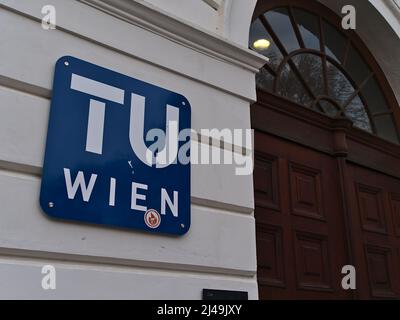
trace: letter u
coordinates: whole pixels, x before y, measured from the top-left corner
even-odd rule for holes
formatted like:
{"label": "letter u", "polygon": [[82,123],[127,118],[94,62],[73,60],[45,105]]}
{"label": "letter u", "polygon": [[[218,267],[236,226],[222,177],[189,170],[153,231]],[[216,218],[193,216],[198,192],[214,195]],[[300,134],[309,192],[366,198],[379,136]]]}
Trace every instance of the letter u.
{"label": "letter u", "polygon": [[158,152],[155,157],[153,153],[146,145],[144,141],[144,131],[145,109],[145,97],[132,93],[131,96],[131,105],[130,124],[129,137],[132,148],[136,155],[142,162],[151,167],[156,164],[156,168],[163,168],[167,167],[174,162],[177,156],[178,152],[179,108],[167,104],[166,111],[166,132],[164,148]]}

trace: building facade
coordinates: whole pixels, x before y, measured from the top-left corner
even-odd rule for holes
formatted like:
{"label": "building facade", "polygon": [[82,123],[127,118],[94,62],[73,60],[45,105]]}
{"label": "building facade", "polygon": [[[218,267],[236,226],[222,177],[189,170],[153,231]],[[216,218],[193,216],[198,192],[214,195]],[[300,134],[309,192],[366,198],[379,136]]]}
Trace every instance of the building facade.
{"label": "building facade", "polygon": [[[319,1],[235,0],[52,0],[0,0],[0,209],[0,298],[77,299],[202,299],[203,288],[247,292],[249,299],[269,298],[391,298],[400,296],[400,211],[399,173],[400,151],[398,136],[400,89],[400,8],[397,0],[323,0]],[[220,134],[200,134],[193,138],[193,145],[203,145],[235,154],[254,154],[255,174],[237,175],[235,164],[191,165],[191,229],[181,237],[153,234],[50,219],[38,205],[55,65],[62,56],[72,56],[184,95],[192,106],[192,129],[254,129],[254,148],[244,148],[239,144],[223,142]],[[345,31],[340,28],[344,5],[353,5],[357,13],[356,29]],[[357,272],[357,290],[342,289],[342,266],[353,265]],[[57,288],[45,290],[42,285],[44,266],[54,266]],[[55,29],[42,27],[43,7],[52,5],[56,11]],[[253,46],[259,40],[268,40],[268,47]]]}

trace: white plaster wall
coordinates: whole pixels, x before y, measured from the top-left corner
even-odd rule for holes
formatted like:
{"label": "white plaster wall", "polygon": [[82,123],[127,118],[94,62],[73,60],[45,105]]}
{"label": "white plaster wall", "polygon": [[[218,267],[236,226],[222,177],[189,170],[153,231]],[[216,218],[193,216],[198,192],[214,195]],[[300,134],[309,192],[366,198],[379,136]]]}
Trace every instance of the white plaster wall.
{"label": "white plaster wall", "polygon": [[[222,5],[223,0],[166,0],[143,0],[146,2],[170,14],[186,21],[190,23],[213,32],[219,33],[220,6]],[[140,2],[141,0],[134,0]]]}
{"label": "white plaster wall", "polygon": [[194,25],[195,27],[204,29],[217,34],[227,39],[227,41],[234,43],[247,49],[249,32],[251,20],[257,0],[132,0],[134,1],[147,3],[152,6],[167,13]]}
{"label": "white plaster wall", "polygon": [[[79,1],[63,0],[51,1],[57,10],[57,30],[45,31],[40,26],[41,8],[48,0],[22,1],[0,0],[0,147],[0,298],[89,298],[200,299],[203,288],[249,291],[250,298],[257,299],[255,232],[252,176],[235,176],[233,166],[192,166],[192,226],[188,234],[180,238],[142,233],[53,220],[43,214],[38,204],[40,183],[55,61],[61,56],[71,55],[134,77],[184,94],[192,104],[192,122],[194,128],[250,128],[249,104],[254,97],[254,67],[244,67],[243,62],[226,59],[202,47],[184,45],[139,25],[101,11]],[[57,271],[57,289],[48,293],[41,288],[41,265],[53,264]]]}
{"label": "white plaster wall", "polygon": [[245,47],[248,47],[249,32],[252,18],[255,7],[257,3],[257,0],[248,0],[244,1],[238,0],[226,0],[225,4],[224,25],[224,36],[231,41]]}

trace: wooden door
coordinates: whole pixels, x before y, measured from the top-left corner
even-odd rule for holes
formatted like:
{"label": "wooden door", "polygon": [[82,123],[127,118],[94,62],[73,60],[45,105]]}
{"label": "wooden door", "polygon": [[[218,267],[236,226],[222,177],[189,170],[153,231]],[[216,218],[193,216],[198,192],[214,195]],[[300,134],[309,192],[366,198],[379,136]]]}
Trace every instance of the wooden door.
{"label": "wooden door", "polygon": [[400,180],[353,164],[348,166],[349,204],[352,214],[352,229],[355,258],[358,279],[357,284],[358,297],[363,299],[378,298],[395,298],[400,296]]}
{"label": "wooden door", "polygon": [[258,275],[260,299],[316,299],[347,298],[351,297],[349,293],[341,289],[341,268],[348,263],[346,243],[336,159],[262,132],[255,131],[255,168],[254,175],[257,239]]}
{"label": "wooden door", "polygon": [[[255,164],[254,177],[255,211],[257,234],[258,281],[261,299],[400,299],[400,202],[400,146],[355,129],[344,119],[331,119],[289,103],[275,96],[259,93],[258,102],[252,106],[252,123],[255,130]],[[341,270],[344,265],[355,266],[357,283],[356,290],[344,291],[341,286],[342,276]]]}

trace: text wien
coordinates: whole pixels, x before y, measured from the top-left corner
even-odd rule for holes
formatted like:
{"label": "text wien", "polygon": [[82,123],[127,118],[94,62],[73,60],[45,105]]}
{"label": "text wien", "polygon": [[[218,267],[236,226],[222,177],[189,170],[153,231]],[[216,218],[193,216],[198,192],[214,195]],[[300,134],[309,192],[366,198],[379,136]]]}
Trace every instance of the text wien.
{"label": "text wien", "polygon": [[[64,167],[64,174],[68,198],[71,200],[75,199],[78,189],[81,190],[83,201],[89,202],[94,187],[97,179],[97,174],[92,174],[87,185],[86,183],[83,171],[79,171],[73,183],[72,181],[70,169]],[[144,194],[148,189],[148,185],[135,182],[132,182],[131,199],[131,210],[146,212],[148,208],[144,204],[146,200],[146,195]],[[173,191],[172,199],[165,189],[161,187],[161,201],[161,214],[165,216],[166,212],[167,206],[172,213],[174,217],[178,217],[179,213],[178,202],[178,191]],[[115,206],[115,198],[117,183],[116,178],[110,178],[110,186],[108,203],[111,207]],[[139,199],[143,204],[138,204]],[[138,193],[140,189],[142,193]]]}

